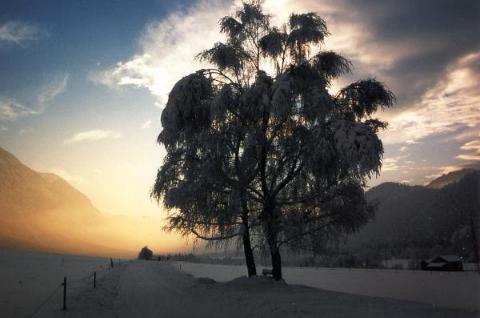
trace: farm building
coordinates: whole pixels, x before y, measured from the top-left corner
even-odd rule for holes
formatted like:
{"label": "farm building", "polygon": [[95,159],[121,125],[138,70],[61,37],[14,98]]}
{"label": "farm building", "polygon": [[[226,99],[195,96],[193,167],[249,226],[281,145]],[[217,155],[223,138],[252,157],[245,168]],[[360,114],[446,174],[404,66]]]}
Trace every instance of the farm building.
{"label": "farm building", "polygon": [[422,261],[421,266],[422,270],[439,271],[463,271],[463,263],[461,258],[457,256],[453,255],[445,255],[441,256],[438,256],[427,261]]}

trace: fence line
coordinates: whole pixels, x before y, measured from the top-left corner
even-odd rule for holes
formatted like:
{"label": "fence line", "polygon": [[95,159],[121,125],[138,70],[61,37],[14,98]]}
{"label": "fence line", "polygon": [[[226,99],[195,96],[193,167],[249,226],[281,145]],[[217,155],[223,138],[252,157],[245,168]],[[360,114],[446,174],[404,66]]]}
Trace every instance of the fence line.
{"label": "fence line", "polygon": [[[88,274],[74,280],[68,280],[68,290],[74,290],[80,288],[84,288],[86,283],[93,277],[93,288],[96,288],[99,276],[98,273],[103,273],[103,277],[111,270],[115,268],[112,265],[113,262],[111,258],[108,266],[101,265],[93,268]],[[66,281],[66,277],[64,277],[64,281],[57,286],[35,309],[28,317],[31,318],[38,314],[41,310],[57,293],[64,286],[64,291],[63,310],[66,310],[66,302],[65,298],[67,290]],[[119,259],[118,266],[122,265],[121,264]]]}
{"label": "fence line", "polygon": [[28,317],[31,318],[35,316],[50,300],[57,292],[62,286],[62,284],[59,284],[47,298],[38,306],[37,307]]}

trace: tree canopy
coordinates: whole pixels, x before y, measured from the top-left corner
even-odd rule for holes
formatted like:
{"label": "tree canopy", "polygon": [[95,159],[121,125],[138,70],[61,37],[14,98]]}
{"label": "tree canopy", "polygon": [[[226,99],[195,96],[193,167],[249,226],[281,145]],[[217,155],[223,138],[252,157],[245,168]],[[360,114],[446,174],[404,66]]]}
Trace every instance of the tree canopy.
{"label": "tree canopy", "polygon": [[350,71],[351,62],[334,52],[322,50],[323,40],[329,35],[325,21],[315,13],[292,14],[287,24],[277,27],[270,26],[270,16],[264,13],[259,0],[246,3],[233,15],[220,20],[220,30],[226,35],[226,41],[198,54],[198,58],[209,63],[213,68],[200,70],[181,79],[172,90],[161,118],[163,129],[157,140],[168,150],[163,164],[158,173],[151,196],[162,200],[171,213],[169,220],[170,228],[208,240],[242,237],[248,267],[252,266],[251,241],[268,246],[271,255],[274,279],[282,279],[280,247],[285,244],[312,248],[333,233],[354,231],[367,222],[373,213],[373,208],[366,203],[363,188],[368,178],[379,173],[382,162],[383,146],[377,132],[387,124],[372,116],[379,110],[394,105],[394,95],[377,79],[360,80],[333,94],[329,91],[332,81]]}

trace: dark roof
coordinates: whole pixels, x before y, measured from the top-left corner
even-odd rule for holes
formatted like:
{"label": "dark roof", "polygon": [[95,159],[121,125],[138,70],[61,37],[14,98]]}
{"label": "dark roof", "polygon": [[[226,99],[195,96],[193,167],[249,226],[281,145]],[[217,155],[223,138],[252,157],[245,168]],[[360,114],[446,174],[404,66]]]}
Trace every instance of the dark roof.
{"label": "dark roof", "polygon": [[455,255],[441,255],[429,260],[428,262],[431,263],[441,263],[441,262],[445,263],[456,262],[460,262],[462,261],[461,258]]}

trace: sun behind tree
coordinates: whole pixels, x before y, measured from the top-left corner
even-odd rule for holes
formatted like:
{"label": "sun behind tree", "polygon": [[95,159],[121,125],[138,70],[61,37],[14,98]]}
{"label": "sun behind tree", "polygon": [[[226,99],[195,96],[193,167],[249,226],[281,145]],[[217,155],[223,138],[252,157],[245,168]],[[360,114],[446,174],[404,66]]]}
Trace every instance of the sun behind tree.
{"label": "sun behind tree", "polygon": [[157,176],[152,195],[170,210],[169,229],[208,240],[242,239],[249,276],[256,275],[252,246],[265,244],[270,252],[274,279],[282,279],[280,249],[282,245],[314,249],[331,236],[356,230],[373,216],[373,208],[367,204],[363,188],[368,177],[379,173],[382,161],[383,147],[377,133],[387,124],[371,116],[379,109],[393,106],[394,95],[375,79],[359,81],[345,87],[336,95],[331,95],[328,89],[334,79],[350,70],[350,61],[334,52],[321,50],[324,38],[329,34],[324,20],[314,13],[292,14],[288,22],[280,27],[271,27],[270,16],[263,13],[260,0],[243,4],[234,16],[221,19],[220,28],[227,38],[226,43],[216,43],[213,48],[200,53],[199,58],[214,66],[209,69],[202,69],[181,79],[173,88],[162,116],[163,129],[157,140],[166,147],[167,154]]}

